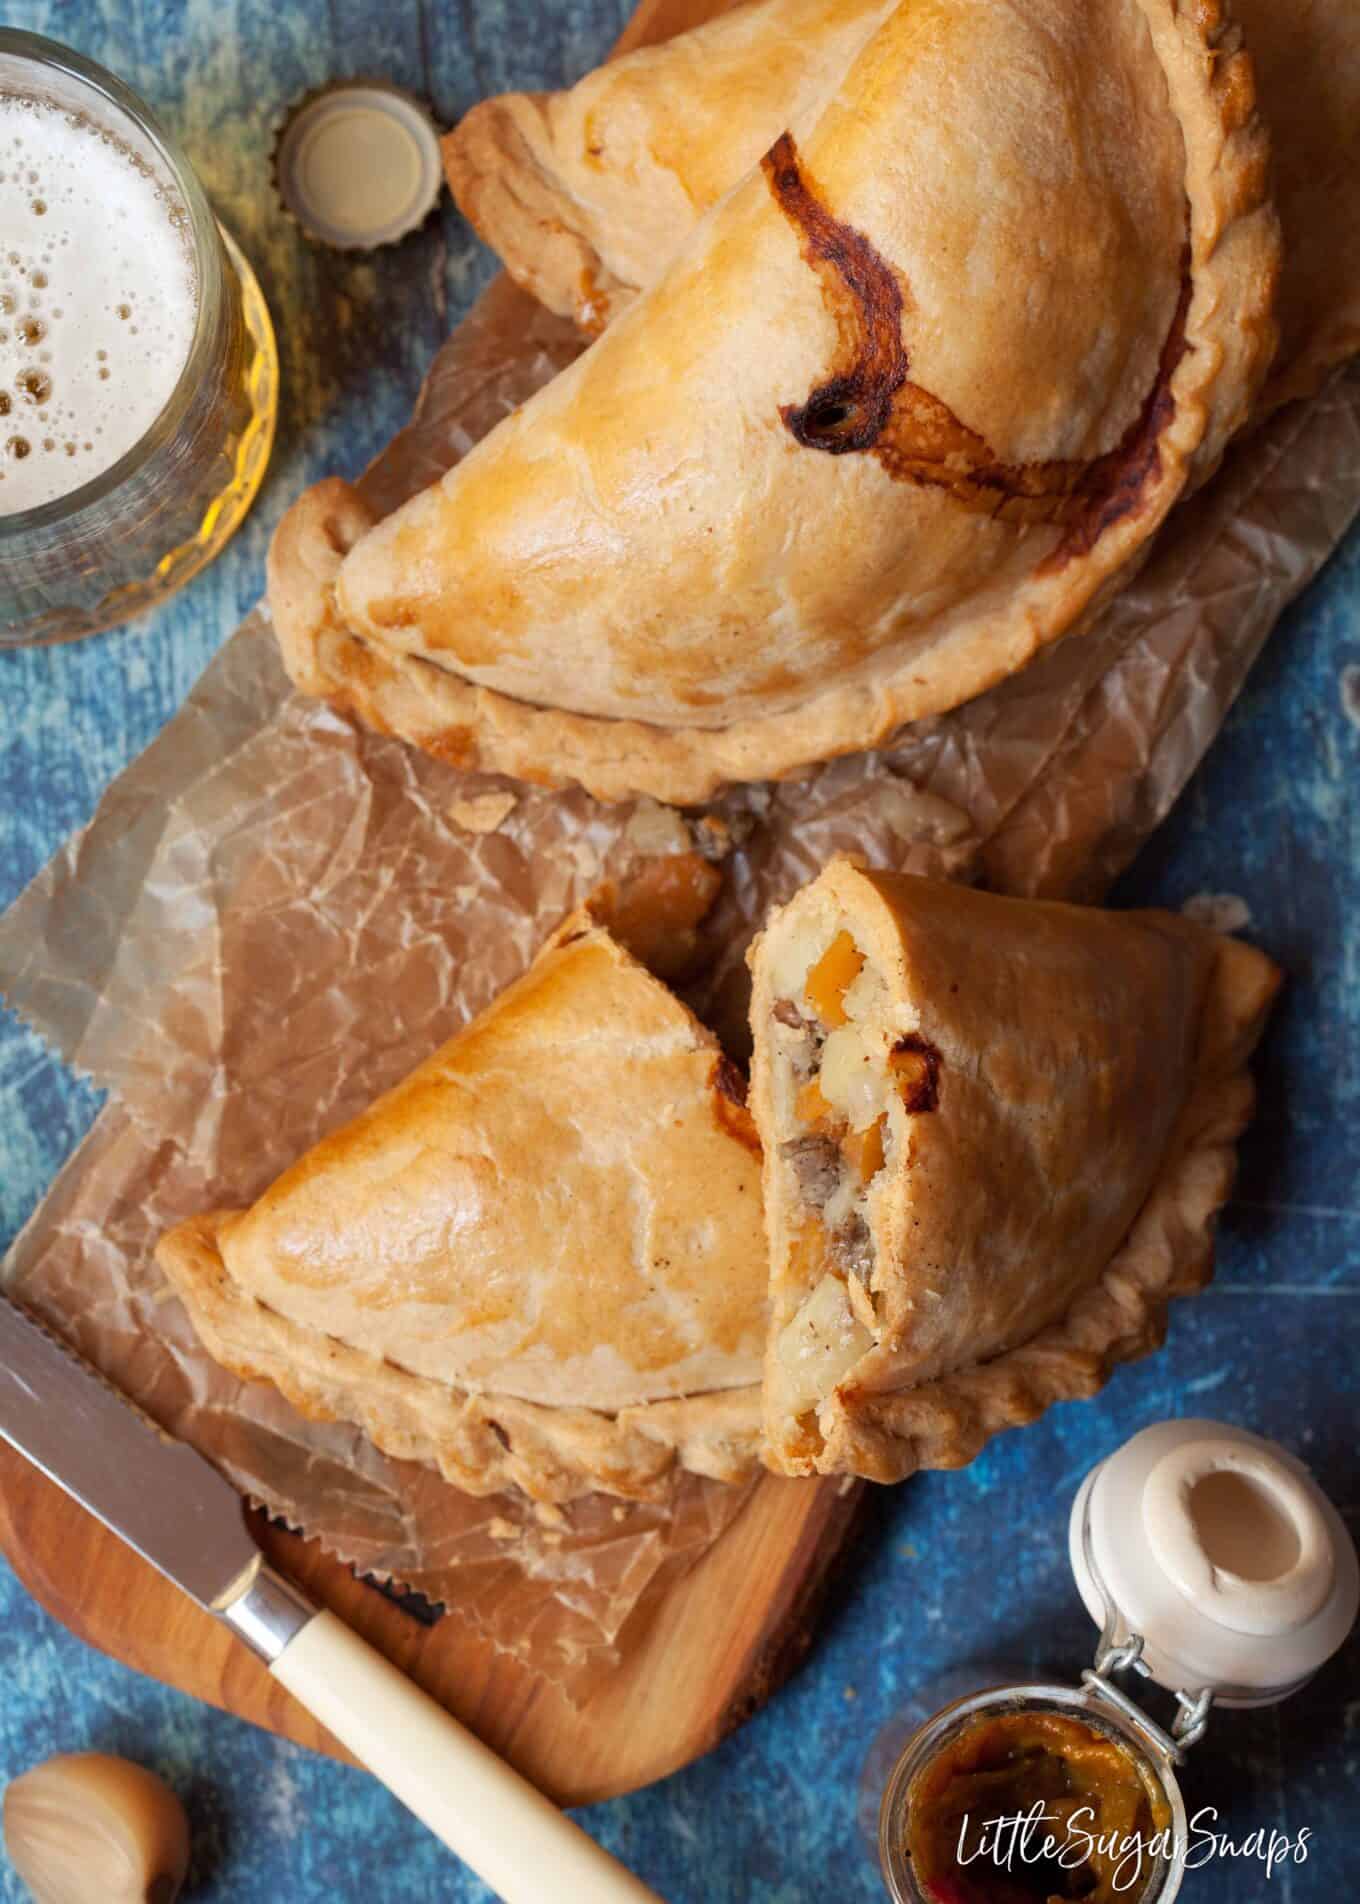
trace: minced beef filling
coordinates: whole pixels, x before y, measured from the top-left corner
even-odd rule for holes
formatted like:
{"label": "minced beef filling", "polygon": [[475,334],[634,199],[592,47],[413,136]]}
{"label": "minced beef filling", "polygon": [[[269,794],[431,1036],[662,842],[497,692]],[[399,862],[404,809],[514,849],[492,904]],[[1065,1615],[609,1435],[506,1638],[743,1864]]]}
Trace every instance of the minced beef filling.
{"label": "minced beef filling", "polygon": [[838,1188],[841,1176],[841,1154],[838,1146],[830,1137],[814,1133],[788,1141],[781,1146],[781,1153],[791,1164],[802,1199],[820,1212]]}
{"label": "minced beef filling", "polygon": [[830,1255],[839,1267],[867,1282],[873,1267],[873,1252],[870,1232],[862,1216],[853,1211],[830,1235],[828,1245]]}
{"label": "minced beef filling", "polygon": [[[803,1202],[820,1214],[842,1186],[846,1164],[837,1138],[823,1131],[809,1131],[780,1145],[781,1156],[790,1164]],[[804,1083],[818,1072],[827,1032],[820,1020],[807,1016],[791,999],[780,999],[771,1009],[776,1022],[802,1035],[785,1050],[797,1081]],[[853,1274],[867,1281],[873,1266],[873,1251],[870,1233],[862,1215],[852,1211],[830,1233],[827,1240],[830,1259],[842,1273]]]}

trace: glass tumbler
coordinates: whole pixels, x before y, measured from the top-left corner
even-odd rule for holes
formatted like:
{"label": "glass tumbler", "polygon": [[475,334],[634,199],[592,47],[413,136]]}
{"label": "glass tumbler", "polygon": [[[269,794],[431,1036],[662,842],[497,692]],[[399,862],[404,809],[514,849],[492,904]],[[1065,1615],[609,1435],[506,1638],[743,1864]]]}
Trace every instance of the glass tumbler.
{"label": "glass tumbler", "polygon": [[120,624],[156,605],[212,561],[240,524],[260,485],[272,446],[278,387],[277,353],[270,319],[255,276],[228,234],[218,225],[187,159],[142,102],[111,73],[60,44],[25,32],[0,28],[0,93],[55,108],[112,135],[178,208],[195,275],[196,313],[187,358],[171,394],[147,431],[112,466],[51,501],[0,517],[0,648],[65,641]]}

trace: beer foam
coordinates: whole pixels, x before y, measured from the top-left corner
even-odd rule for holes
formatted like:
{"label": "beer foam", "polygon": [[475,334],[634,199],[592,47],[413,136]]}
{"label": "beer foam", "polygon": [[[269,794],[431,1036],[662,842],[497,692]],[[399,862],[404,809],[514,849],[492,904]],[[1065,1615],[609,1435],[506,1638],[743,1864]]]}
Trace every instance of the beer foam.
{"label": "beer foam", "polygon": [[140,440],[165,406],[187,361],[197,317],[197,289],[184,205],[115,136],[87,118],[45,102],[0,93],[0,517],[61,497],[106,470]]}

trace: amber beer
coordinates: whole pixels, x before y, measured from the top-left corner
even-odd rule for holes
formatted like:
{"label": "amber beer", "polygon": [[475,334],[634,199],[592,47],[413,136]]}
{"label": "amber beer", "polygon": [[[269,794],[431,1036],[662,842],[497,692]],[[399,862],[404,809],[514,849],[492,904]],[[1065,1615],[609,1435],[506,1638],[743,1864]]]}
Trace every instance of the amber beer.
{"label": "amber beer", "polygon": [[253,276],[213,218],[190,167],[145,109],[112,75],[49,41],[0,29],[0,646],[67,639],[124,621],[152,605],[205,565],[238,526],[260,482],[272,437],[277,369],[268,319]]}

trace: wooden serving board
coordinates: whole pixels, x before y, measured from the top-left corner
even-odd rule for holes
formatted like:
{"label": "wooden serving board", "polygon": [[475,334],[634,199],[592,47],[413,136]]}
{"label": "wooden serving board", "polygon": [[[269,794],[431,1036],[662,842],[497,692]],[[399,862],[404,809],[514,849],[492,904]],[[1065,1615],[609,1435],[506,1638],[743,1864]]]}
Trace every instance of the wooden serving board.
{"label": "wooden serving board", "polygon": [[[705,1752],[755,1712],[804,1654],[828,1569],[852,1530],[860,1489],[764,1477],[736,1522],[643,1620],[641,1633],[624,1646],[625,1663],[575,1708],[560,1691],[496,1649],[454,1613],[426,1626],[309,1542],[256,1519],[255,1530],[272,1563],[341,1617],[503,1756],[561,1803],[587,1803],[648,1784]],[[309,1747],[344,1758],[344,1750],[276,1683],[243,1645],[9,1448],[0,1442],[0,1544],[29,1592],[77,1636],[140,1671]]]}
{"label": "wooden serving board", "polygon": [[[646,1785],[710,1749],[761,1705],[806,1650],[821,1588],[853,1525],[860,1489],[766,1478],[725,1535],[624,1638],[625,1663],[574,1708],[560,1691],[495,1649],[455,1613],[425,1625],[308,1542],[257,1520],[257,1533],[270,1560],[353,1627],[546,1792],[563,1803],[585,1803]],[[233,1637],[14,1453],[0,1443],[0,1546],[33,1596],[79,1637],[132,1667],[309,1747],[340,1757],[348,1756]],[[670,36],[724,10],[731,0],[643,0],[616,51]]]}

